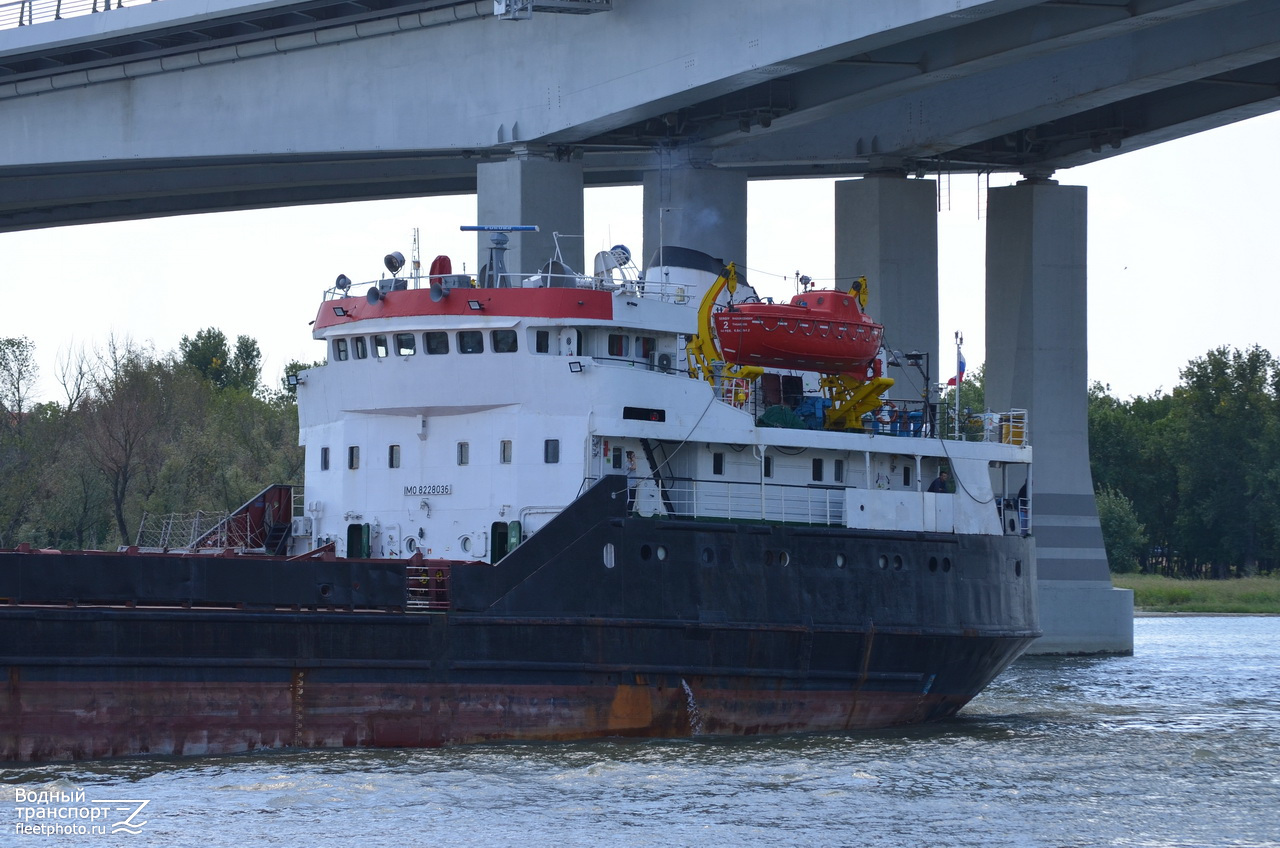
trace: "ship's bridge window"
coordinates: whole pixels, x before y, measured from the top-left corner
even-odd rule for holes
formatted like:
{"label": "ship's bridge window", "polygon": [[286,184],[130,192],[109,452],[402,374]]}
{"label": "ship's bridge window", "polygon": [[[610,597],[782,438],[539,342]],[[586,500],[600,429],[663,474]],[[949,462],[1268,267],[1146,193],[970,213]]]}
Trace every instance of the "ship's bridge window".
{"label": "ship's bridge window", "polygon": [[364,336],[352,338],[353,348],[353,352],[356,359],[363,359],[367,358],[368,354],[367,342]]}
{"label": "ship's bridge window", "polygon": [[483,334],[479,331],[459,331],[457,337],[458,349],[460,353],[465,354],[484,353]]}
{"label": "ship's bridge window", "polygon": [[537,353],[550,353],[550,330],[536,330],[534,334],[535,346],[534,348]]}
{"label": "ship's bridge window", "polygon": [[398,333],[394,336],[397,353],[400,356],[407,356],[414,355],[416,351],[416,340],[413,333]]}
{"label": "ship's bridge window", "polygon": [[348,358],[348,341],[345,339],[336,339],[333,344],[334,350],[334,356],[337,361],[346,361]]}
{"label": "ship's bridge window", "polygon": [[378,358],[384,358],[388,356],[389,350],[387,337],[381,334],[373,336],[374,355]]}
{"label": "ship's bridge window", "polygon": [[518,348],[517,334],[515,330],[507,329],[491,331],[491,341],[493,351],[498,353],[507,352],[517,352]]}
{"label": "ship's bridge window", "polygon": [[629,343],[629,338],[621,334],[608,334],[607,352],[610,357],[625,357],[628,355]]}
{"label": "ship's bridge window", "polygon": [[431,355],[443,355],[449,353],[449,344],[448,333],[441,331],[430,331],[423,334],[423,348],[426,354]]}

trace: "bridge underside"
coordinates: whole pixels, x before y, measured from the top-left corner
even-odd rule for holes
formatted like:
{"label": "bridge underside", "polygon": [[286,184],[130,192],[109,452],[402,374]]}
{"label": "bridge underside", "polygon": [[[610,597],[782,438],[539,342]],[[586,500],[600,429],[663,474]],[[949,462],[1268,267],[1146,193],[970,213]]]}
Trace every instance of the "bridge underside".
{"label": "bridge underside", "polygon": [[491,3],[450,0],[324,0],[270,5],[224,0],[191,12],[188,4],[161,2],[0,32],[0,231],[199,212],[475,192],[478,163],[528,155],[581,162],[585,186],[636,184],[663,167],[715,167],[753,179],[857,175],[887,169],[922,175],[956,171],[1050,173],[1277,109],[1280,104],[1280,6],[1271,0],[1016,0],[837,5],[813,0],[744,6],[735,0],[578,0],[534,12],[525,20],[497,20]]}

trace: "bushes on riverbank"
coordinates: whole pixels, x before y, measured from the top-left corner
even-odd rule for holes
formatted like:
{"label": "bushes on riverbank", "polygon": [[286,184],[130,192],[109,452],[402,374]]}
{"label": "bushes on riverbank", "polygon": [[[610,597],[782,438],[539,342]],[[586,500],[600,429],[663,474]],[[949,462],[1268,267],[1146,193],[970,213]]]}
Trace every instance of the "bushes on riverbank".
{"label": "bushes on riverbank", "polygon": [[1112,581],[1115,586],[1134,590],[1134,609],[1163,612],[1243,613],[1267,613],[1280,614],[1280,577],[1270,576],[1221,580],[1199,579],[1179,579],[1143,574],[1112,574]]}

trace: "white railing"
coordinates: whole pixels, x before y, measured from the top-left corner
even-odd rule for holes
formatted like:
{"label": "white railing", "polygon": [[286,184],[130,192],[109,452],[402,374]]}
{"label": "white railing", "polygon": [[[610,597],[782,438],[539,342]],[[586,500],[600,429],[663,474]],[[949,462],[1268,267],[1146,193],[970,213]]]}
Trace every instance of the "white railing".
{"label": "white railing", "polygon": [[[660,280],[627,280],[620,282],[574,273],[544,273],[524,274],[508,273],[497,276],[496,285],[482,286],[477,278],[466,275],[442,275],[446,277],[465,277],[468,282],[464,285],[452,280],[443,280],[448,291],[473,292],[494,288],[505,289],[540,288],[569,288],[581,290],[607,291],[622,296],[653,299],[691,306],[694,293],[690,286]],[[393,290],[427,288],[433,279],[428,275],[413,277],[349,283],[347,288],[330,288],[324,293],[325,301],[357,296],[374,286],[385,292]]]}
{"label": "white railing", "polygon": [[5,29],[42,23],[154,2],[159,0],[0,0],[0,29]]}
{"label": "white railing", "polygon": [[845,487],[791,485],[767,483],[663,477],[660,493],[657,481],[650,479],[638,481],[636,504],[645,503],[643,488],[650,487],[658,495],[664,507],[673,517],[690,518],[715,518],[803,524],[844,526],[845,520]]}

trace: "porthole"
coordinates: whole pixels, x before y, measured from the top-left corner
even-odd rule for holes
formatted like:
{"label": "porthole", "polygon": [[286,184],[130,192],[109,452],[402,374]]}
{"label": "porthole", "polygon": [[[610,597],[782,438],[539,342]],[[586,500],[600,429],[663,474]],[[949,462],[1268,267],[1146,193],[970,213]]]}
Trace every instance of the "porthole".
{"label": "porthole", "polygon": [[951,562],[949,558],[944,557],[942,561],[942,569],[944,573],[950,571],[952,566]]}
{"label": "porthole", "polygon": [[668,552],[665,546],[660,545],[656,547],[656,556],[659,561],[664,561],[667,557]]}
{"label": "porthole", "polygon": [[463,536],[460,542],[460,546],[463,552],[470,552],[472,547],[471,540],[470,536]]}
{"label": "porthole", "polygon": [[404,540],[404,548],[407,553],[412,554],[417,550],[418,546],[417,539],[412,536],[407,536]]}
{"label": "porthole", "polygon": [[788,566],[790,562],[790,558],[788,552],[784,551],[779,552],[778,559],[780,565],[784,567]]}
{"label": "porthole", "polygon": [[653,554],[651,547],[646,544],[641,546],[640,551],[640,557],[643,561],[647,561],[651,559]]}
{"label": "porthole", "polygon": [[701,554],[702,563],[709,564],[713,563],[715,558],[713,550],[709,547],[703,547]]}
{"label": "porthole", "polygon": [[332,586],[329,584],[320,584],[319,591],[320,595],[324,598],[328,598],[332,593]]}
{"label": "porthole", "polygon": [[885,570],[888,568],[889,560],[887,556],[882,554],[878,558],[878,565],[880,569]]}
{"label": "porthole", "polygon": [[937,557],[930,557],[928,564],[929,572],[936,572],[939,565]]}
{"label": "porthole", "polygon": [[842,553],[837,553],[835,556],[835,565],[839,568],[844,568],[846,563],[846,556]]}
{"label": "porthole", "polygon": [[613,543],[607,543],[603,546],[602,559],[604,565],[607,569],[611,569],[615,567],[615,548]]}
{"label": "porthole", "polygon": [[1022,561],[1019,559],[1015,561],[1014,568],[1014,572],[1016,577],[1022,577]]}
{"label": "porthole", "polygon": [[893,559],[893,566],[895,571],[900,571],[903,567],[903,558],[899,555],[895,555]]}

